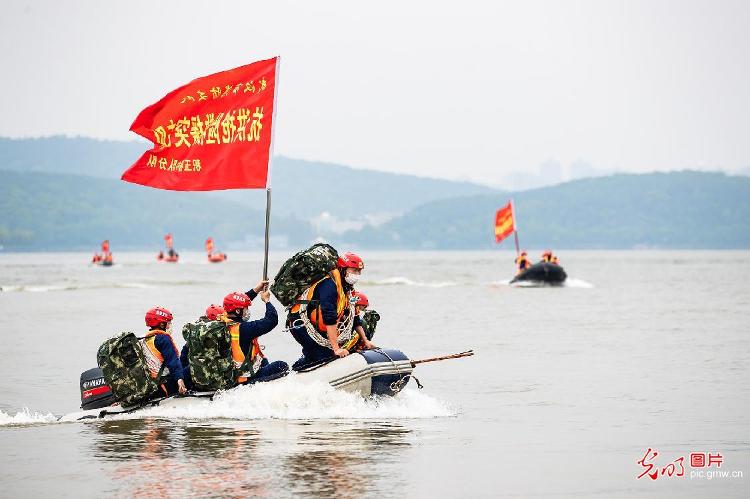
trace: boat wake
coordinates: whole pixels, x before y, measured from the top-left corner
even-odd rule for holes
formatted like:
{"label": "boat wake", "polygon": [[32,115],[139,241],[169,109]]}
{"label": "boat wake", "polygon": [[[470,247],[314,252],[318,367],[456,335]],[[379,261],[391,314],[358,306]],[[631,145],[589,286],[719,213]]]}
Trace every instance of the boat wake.
{"label": "boat wake", "polygon": [[456,286],[460,283],[453,281],[416,281],[400,276],[397,276],[373,281],[363,281],[363,284],[372,285],[400,285],[420,287],[442,288],[447,287]]}
{"label": "boat wake", "polygon": [[0,410],[0,427],[5,426],[23,425],[44,424],[57,422],[58,417],[50,413],[31,412],[27,407],[13,415],[11,415]]}
{"label": "boat wake", "polygon": [[170,286],[191,285],[200,284],[200,281],[179,281],[154,283],[136,282],[107,282],[85,283],[69,283],[51,284],[29,285],[0,285],[0,292],[24,292],[37,293],[94,289],[148,289],[157,288],[161,286]]}
{"label": "boat wake", "polygon": [[[541,287],[555,287],[548,284],[532,281],[519,281],[511,283],[511,279],[507,279],[503,280],[493,281],[488,284],[493,287],[508,286],[521,288],[528,287],[532,288]],[[588,289],[595,288],[593,284],[581,279],[568,278],[560,287],[577,288],[583,288]]]}
{"label": "boat wake", "polygon": [[568,278],[564,284],[565,287],[576,288],[594,288],[593,284],[581,279]]}
{"label": "boat wake", "polygon": [[[133,413],[108,416],[108,420],[159,418],[195,420],[227,419],[238,420],[280,419],[285,420],[338,419],[425,419],[457,416],[458,410],[439,400],[413,389],[406,389],[395,397],[380,397],[364,398],[357,394],[335,389],[323,382],[315,383],[297,381],[293,374],[284,379],[273,382],[239,387],[230,391],[217,394],[211,402],[205,399],[195,399],[195,403],[177,407],[159,406],[143,409]],[[13,416],[0,410],[0,426],[24,425],[52,423],[57,421],[57,416],[24,409]]]}

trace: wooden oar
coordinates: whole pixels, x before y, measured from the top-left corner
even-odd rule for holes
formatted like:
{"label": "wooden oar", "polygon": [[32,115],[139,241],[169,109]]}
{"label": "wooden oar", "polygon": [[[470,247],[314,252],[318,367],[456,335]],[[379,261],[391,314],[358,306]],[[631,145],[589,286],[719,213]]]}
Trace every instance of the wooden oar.
{"label": "wooden oar", "polygon": [[455,354],[443,356],[424,359],[411,361],[412,368],[419,364],[445,360],[473,356],[474,354],[473,350],[467,351]]}

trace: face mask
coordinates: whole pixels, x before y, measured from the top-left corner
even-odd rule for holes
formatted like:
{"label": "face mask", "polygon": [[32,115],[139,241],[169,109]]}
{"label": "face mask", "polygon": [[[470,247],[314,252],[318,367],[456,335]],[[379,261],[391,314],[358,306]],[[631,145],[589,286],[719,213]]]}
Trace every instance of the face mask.
{"label": "face mask", "polygon": [[351,285],[353,285],[357,283],[361,275],[352,273],[347,273],[345,277],[346,282],[350,284]]}
{"label": "face mask", "polygon": [[242,321],[245,322],[249,321],[251,315],[249,307],[245,309],[244,310],[242,316]]}

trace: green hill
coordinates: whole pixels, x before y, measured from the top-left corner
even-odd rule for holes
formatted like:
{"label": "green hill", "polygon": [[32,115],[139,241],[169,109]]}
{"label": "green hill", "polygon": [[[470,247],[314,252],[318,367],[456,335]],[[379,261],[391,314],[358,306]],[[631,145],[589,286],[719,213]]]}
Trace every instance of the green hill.
{"label": "green hill", "polygon": [[[513,194],[521,243],[526,248],[631,248],[644,247],[667,248],[750,248],[750,178],[713,173],[685,171],[681,172],[615,176],[582,180]],[[366,247],[463,249],[488,248],[495,246],[493,228],[495,211],[509,199],[507,195],[484,195],[438,201],[425,204],[379,227],[345,234],[345,238]],[[512,247],[512,238],[502,244]]]}
{"label": "green hill", "polygon": [[[221,250],[231,242],[248,247],[262,247],[265,217],[263,210],[253,210],[239,204],[215,198],[206,193],[181,193],[153,190],[111,179],[37,172],[20,172],[0,171],[0,244],[7,250],[55,250],[95,249],[101,240],[107,238],[112,239],[113,249],[158,249],[166,232],[175,233],[175,245],[177,249],[202,249],[205,238],[209,235],[213,236]],[[291,217],[273,216],[272,221],[272,243],[276,246],[302,247],[315,237],[309,224]]]}
{"label": "green hill", "polygon": [[[475,184],[358,169],[327,163],[306,161],[275,156],[272,171],[274,212],[309,220],[325,212],[347,219],[370,215],[403,213],[425,202],[452,197],[498,192],[493,189]],[[25,172],[38,171],[51,173],[74,174],[113,179],[119,179],[123,171],[151,146],[143,141],[135,142],[102,141],[86,138],[51,137],[32,139],[14,139],[0,138],[0,169]],[[265,191],[236,190],[215,192],[208,195],[262,210],[265,205]]]}

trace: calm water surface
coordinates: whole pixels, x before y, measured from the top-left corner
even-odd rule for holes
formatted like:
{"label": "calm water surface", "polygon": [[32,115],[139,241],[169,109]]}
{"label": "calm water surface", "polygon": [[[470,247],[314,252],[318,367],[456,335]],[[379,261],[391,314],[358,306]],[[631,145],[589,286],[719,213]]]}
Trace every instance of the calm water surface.
{"label": "calm water surface", "polygon": [[[420,366],[415,372],[425,387],[419,391],[413,382],[395,399],[370,402],[322,387],[304,388],[287,378],[282,385],[246,388],[209,407],[180,414],[153,413],[137,418],[87,423],[54,423],[54,416],[78,410],[78,379],[80,372],[95,365],[95,351],[103,339],[121,330],[141,331],[143,311],[158,304],[175,314],[175,339],[181,347],[180,327],[229,291],[249,288],[261,277],[261,254],[233,254],[225,264],[208,265],[200,254],[184,254],[180,265],[157,264],[151,254],[116,254],[115,268],[90,267],[87,254],[0,254],[0,497],[59,496],[69,497],[294,496],[364,497],[627,496],[748,497],[748,478],[690,478],[690,452],[719,452],[723,455],[722,471],[750,473],[750,432],[748,375],[750,322],[750,252],[563,252],[560,256],[572,282],[567,288],[509,288],[513,255],[506,252],[430,252],[366,254],[364,281],[359,285],[382,316],[375,343],[399,348],[414,359],[474,348],[476,357]],[[649,447],[660,453],[651,461],[660,469],[684,455],[685,477],[635,478],[645,469],[637,464]],[[296,360],[299,348],[280,327],[262,339],[270,359]],[[269,266],[274,272],[287,255],[276,251]]]}

